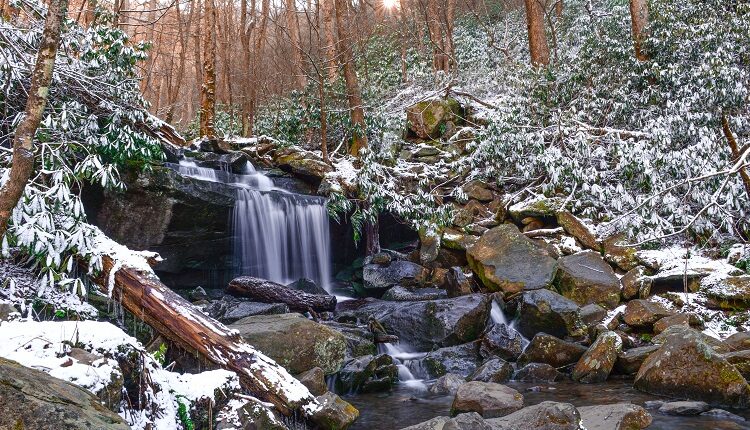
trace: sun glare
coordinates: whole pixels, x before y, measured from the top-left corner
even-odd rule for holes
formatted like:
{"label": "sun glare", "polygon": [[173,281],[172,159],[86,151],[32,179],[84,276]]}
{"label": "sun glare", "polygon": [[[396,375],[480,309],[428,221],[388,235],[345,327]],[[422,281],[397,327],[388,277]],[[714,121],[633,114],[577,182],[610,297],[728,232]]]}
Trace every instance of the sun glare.
{"label": "sun glare", "polygon": [[383,0],[383,5],[385,9],[391,10],[397,8],[398,4],[398,0]]}

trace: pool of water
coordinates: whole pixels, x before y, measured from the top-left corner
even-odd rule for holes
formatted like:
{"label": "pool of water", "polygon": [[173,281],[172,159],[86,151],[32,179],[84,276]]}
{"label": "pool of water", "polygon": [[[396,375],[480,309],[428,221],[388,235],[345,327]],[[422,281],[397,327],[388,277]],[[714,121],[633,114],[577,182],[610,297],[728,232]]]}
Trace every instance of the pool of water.
{"label": "pool of water", "polygon": [[[354,430],[395,430],[425,421],[433,417],[449,415],[450,406],[454,396],[437,396],[401,384],[388,393],[358,394],[342,396],[360,410],[360,419],[349,429]],[[667,400],[639,392],[632,387],[632,381],[608,381],[607,383],[587,385],[570,382],[548,383],[522,383],[512,382],[505,384],[523,393],[526,407],[545,401],[566,402],[578,406],[629,402],[643,406],[647,400]],[[725,419],[706,417],[682,417],[662,415],[652,409],[653,422],[648,430],[750,430],[750,422],[738,422]],[[750,420],[750,410],[731,410],[733,412]]]}

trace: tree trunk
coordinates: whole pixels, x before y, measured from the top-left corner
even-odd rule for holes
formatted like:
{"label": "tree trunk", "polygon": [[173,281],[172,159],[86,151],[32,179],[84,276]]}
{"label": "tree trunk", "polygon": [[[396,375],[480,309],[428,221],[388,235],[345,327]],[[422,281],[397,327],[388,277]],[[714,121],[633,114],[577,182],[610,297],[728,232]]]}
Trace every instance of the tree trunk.
{"label": "tree trunk", "polygon": [[337,63],[335,26],[334,23],[334,0],[319,0],[321,9],[322,21],[322,31],[324,35],[323,41],[325,44],[323,51],[326,75],[329,82],[335,82],[337,75],[337,71],[338,67]]}
{"label": "tree trunk", "polygon": [[379,233],[379,223],[376,216],[375,222],[367,222],[364,227],[365,227],[365,237],[366,255],[369,256],[376,254],[380,252]]}
{"label": "tree trunk", "polygon": [[48,12],[36,61],[31,77],[31,84],[25,110],[25,114],[14,135],[12,163],[8,180],[0,190],[0,239],[4,236],[12,213],[22,196],[34,169],[34,138],[46,107],[52,78],[57,50],[60,42],[62,23],[67,12],[67,0],[50,0],[48,4]]}
{"label": "tree trunk", "polygon": [[549,65],[550,53],[547,42],[544,23],[544,17],[545,13],[543,0],[525,0],[530,56],[531,54],[531,64],[536,67],[542,67]]}
{"label": "tree trunk", "polygon": [[253,53],[253,62],[249,96],[250,100],[249,104],[248,129],[248,135],[253,135],[254,121],[258,103],[258,88],[260,84],[260,62],[261,56],[265,43],[270,6],[270,0],[262,0],[261,7],[261,15],[257,38],[256,37]]}
{"label": "tree trunk", "polygon": [[345,84],[352,123],[355,129],[352,134],[352,143],[349,151],[354,157],[358,156],[361,149],[367,147],[367,143],[366,126],[361,93],[354,63],[352,42],[349,30],[347,16],[347,0],[335,0],[335,13],[338,38],[337,51],[342,62],[344,71]]}
{"label": "tree trunk", "polygon": [[[750,149],[746,148],[740,148],[731,130],[728,118],[726,115],[722,115],[722,129],[730,147],[732,158],[732,162],[735,163],[739,161],[745,151],[749,151]],[[745,190],[750,199],[750,175],[747,170],[743,166],[739,171]]]}
{"label": "tree trunk", "polygon": [[336,297],[329,295],[321,295],[309,294],[302,291],[289,288],[277,283],[257,278],[246,276],[233,279],[226,288],[226,292],[234,296],[245,297],[264,303],[286,303],[292,311],[306,312],[312,310],[316,312],[331,311],[335,310],[336,304]]}
{"label": "tree trunk", "polygon": [[201,89],[200,133],[201,137],[215,138],[214,120],[215,116],[216,88],[216,77],[215,73],[216,59],[215,26],[215,13],[214,0],[204,0],[205,6],[204,33],[203,72],[203,83]]}
{"label": "tree trunk", "polygon": [[639,61],[647,61],[649,58],[643,45],[643,42],[646,36],[646,28],[648,24],[648,5],[647,0],[630,0],[630,7],[632,30],[632,35],[634,43],[635,55]]}
{"label": "tree trunk", "polygon": [[446,53],[444,57],[443,70],[448,74],[455,65],[454,63],[455,57],[455,52],[453,36],[453,32],[455,20],[455,16],[457,5],[457,0],[447,0],[447,6],[445,16],[445,45]]}
{"label": "tree trunk", "polygon": [[427,8],[426,12],[427,20],[427,25],[430,39],[433,49],[433,67],[435,71],[445,70],[446,56],[446,48],[440,21],[439,9],[437,0],[427,0]]}
{"label": "tree trunk", "polygon": [[287,30],[291,45],[292,53],[292,70],[297,89],[304,90],[307,85],[307,78],[304,70],[303,49],[301,42],[297,12],[295,4],[295,0],[285,0],[286,18]]}
{"label": "tree trunk", "polygon": [[180,45],[180,49],[178,69],[176,76],[174,80],[174,85],[170,85],[168,97],[168,110],[166,116],[166,122],[171,124],[174,120],[174,114],[182,83],[185,73],[187,58],[187,42],[185,34],[190,31],[191,20],[190,18],[186,26],[183,26],[182,16],[179,4],[177,1],[175,4],[178,23],[178,36]]}
{"label": "tree trunk", "polygon": [[[241,116],[242,134],[245,138],[250,136],[249,116],[250,116],[250,98],[249,96],[250,88],[253,84],[250,81],[251,77],[251,40],[253,25],[248,23],[248,13],[247,0],[241,0],[240,23],[240,39],[243,53],[242,72],[242,97]],[[249,13],[254,16],[255,10],[255,0],[252,0]],[[250,21],[254,23],[254,19]]]}

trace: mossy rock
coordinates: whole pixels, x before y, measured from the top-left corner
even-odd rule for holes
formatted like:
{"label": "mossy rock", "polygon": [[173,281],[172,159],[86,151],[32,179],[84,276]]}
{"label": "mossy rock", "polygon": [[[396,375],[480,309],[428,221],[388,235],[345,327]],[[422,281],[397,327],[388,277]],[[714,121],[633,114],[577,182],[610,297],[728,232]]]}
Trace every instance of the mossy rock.
{"label": "mossy rock", "polygon": [[444,99],[432,99],[419,102],[407,108],[407,120],[409,132],[419,138],[428,140],[441,138],[451,128],[446,125],[450,122],[457,125],[463,124],[465,115],[464,110],[460,103],[456,100],[452,98]]}

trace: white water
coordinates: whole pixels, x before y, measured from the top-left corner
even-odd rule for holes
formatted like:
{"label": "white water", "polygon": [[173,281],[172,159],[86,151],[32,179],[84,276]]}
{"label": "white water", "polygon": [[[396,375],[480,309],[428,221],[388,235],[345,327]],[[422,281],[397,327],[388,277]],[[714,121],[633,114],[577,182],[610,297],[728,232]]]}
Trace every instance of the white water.
{"label": "white water", "polygon": [[248,163],[244,174],[234,174],[226,171],[200,167],[191,161],[183,160],[178,164],[168,164],[183,175],[207,181],[230,184],[237,188],[237,197],[232,216],[234,258],[237,275],[247,275],[287,284],[302,278],[311,279],[328,291],[331,283],[331,256],[328,217],[325,198],[296,194],[275,187],[272,180]]}
{"label": "white water", "polygon": [[418,364],[418,360],[424,357],[427,353],[413,352],[408,352],[405,348],[400,345],[394,345],[390,343],[386,343],[382,345],[383,352],[391,356],[397,364],[398,370],[399,382],[403,384],[407,387],[419,391],[426,391],[427,387],[423,379],[417,379],[412,372],[409,366]]}
{"label": "white water", "polygon": [[509,322],[506,317],[504,313],[496,301],[492,300],[491,307],[491,321],[495,324],[502,324],[507,326],[517,332],[521,339],[523,350],[531,342],[517,331],[517,318]]}

